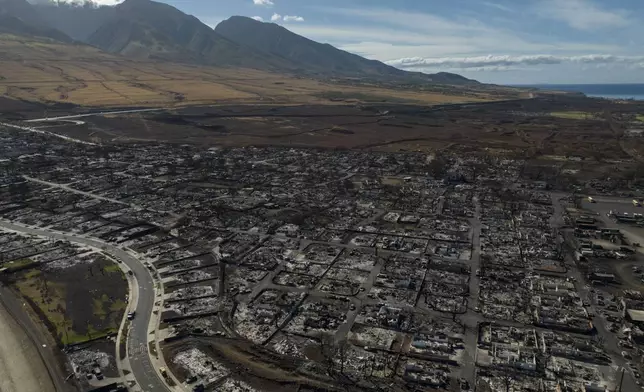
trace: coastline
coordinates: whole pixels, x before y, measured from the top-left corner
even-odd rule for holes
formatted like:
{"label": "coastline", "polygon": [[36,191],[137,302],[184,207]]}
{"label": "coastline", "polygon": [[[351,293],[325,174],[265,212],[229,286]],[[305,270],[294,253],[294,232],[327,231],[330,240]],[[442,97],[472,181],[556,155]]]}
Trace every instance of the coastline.
{"label": "coastline", "polygon": [[611,100],[625,100],[644,101],[644,84],[523,84],[519,85],[512,85],[512,87],[531,88],[546,91],[555,91],[575,93],[580,93],[590,98],[601,98]]}
{"label": "coastline", "polygon": [[29,392],[56,391],[53,382],[36,346],[6,308],[4,303],[0,300],[0,392]]}

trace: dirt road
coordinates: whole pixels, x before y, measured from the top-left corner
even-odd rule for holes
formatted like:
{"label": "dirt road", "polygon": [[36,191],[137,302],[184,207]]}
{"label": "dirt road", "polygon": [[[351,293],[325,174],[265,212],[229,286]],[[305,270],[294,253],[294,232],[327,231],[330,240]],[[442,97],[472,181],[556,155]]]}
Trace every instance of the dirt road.
{"label": "dirt road", "polygon": [[47,370],[33,343],[15,321],[0,302],[0,392],[16,392],[20,391],[31,392],[53,391],[55,390]]}

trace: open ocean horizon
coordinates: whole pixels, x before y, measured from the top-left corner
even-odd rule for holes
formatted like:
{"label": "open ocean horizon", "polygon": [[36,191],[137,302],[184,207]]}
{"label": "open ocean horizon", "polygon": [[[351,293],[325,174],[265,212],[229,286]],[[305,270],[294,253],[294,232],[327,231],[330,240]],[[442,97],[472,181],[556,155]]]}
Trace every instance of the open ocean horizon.
{"label": "open ocean horizon", "polygon": [[594,97],[610,99],[623,99],[644,100],[644,84],[537,84],[533,85],[515,85],[515,87],[527,87],[550,90],[568,91],[575,92],[580,92],[589,97]]}

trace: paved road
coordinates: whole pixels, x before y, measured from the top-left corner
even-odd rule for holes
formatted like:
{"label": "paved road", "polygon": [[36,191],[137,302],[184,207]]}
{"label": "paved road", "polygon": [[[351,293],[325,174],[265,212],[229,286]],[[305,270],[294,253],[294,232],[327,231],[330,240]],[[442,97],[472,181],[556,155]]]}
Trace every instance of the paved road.
{"label": "paved road", "polygon": [[45,118],[33,119],[26,121],[31,123],[36,122],[54,121],[61,120],[65,120],[95,116],[111,115],[120,114],[137,113],[157,111],[166,110],[163,108],[153,108],[149,109],[136,109],[132,110],[110,111],[90,113],[75,115],[71,115],[49,118]]}
{"label": "paved road", "polygon": [[41,184],[56,188],[59,188],[71,193],[74,193],[90,197],[95,199],[133,207],[138,207],[113,198],[109,198],[83,191],[72,188],[64,184],[54,183],[23,175],[22,176],[25,180]]}
{"label": "paved road", "polygon": [[0,126],[4,126],[10,128],[18,129],[24,131],[46,135],[62,139],[71,142],[88,145],[96,145],[95,143],[87,142],[79,139],[75,139],[70,137],[55,133],[46,131],[39,129],[12,124],[6,123],[0,123]]}
{"label": "paved road", "polygon": [[[590,309],[595,316],[592,319],[593,324],[596,328],[598,336],[602,338],[604,349],[618,367],[626,369],[624,376],[621,392],[630,392],[641,391],[640,387],[636,385],[636,381],[631,369],[628,368],[627,361],[621,354],[622,349],[618,343],[619,341],[615,334],[609,331],[605,320],[600,316],[591,299],[590,287],[585,276],[581,273],[576,264],[571,253],[567,252],[564,258],[565,263],[568,268],[568,274],[574,278],[577,291],[582,300],[587,300],[591,304]],[[552,199],[554,211],[553,224],[554,227],[559,227],[563,225],[563,214],[564,210],[560,200],[563,195],[554,193],[553,192]],[[620,371],[617,375],[617,384],[621,375]]]}
{"label": "paved road", "polygon": [[155,298],[154,291],[154,285],[150,273],[142,263],[125,251],[110,244],[94,239],[47,230],[27,227],[0,220],[0,227],[30,234],[51,237],[103,249],[107,253],[126,264],[132,271],[136,278],[139,288],[136,316],[131,323],[127,344],[129,357],[132,371],[138,383],[145,392],[167,392],[168,388],[158,375],[151,362],[148,345],[148,327],[152,313]]}
{"label": "paved road", "polygon": [[475,208],[475,216],[470,221],[472,228],[472,252],[470,260],[470,268],[469,293],[466,313],[458,317],[465,326],[466,330],[464,340],[465,350],[463,355],[462,364],[460,375],[467,380],[471,385],[475,385],[476,356],[478,344],[478,324],[485,319],[475,310],[479,305],[479,285],[480,279],[477,275],[477,272],[480,268],[480,233],[481,229],[480,212],[480,201],[476,197],[474,200]]}
{"label": "paved road", "polygon": [[42,180],[24,175],[22,176],[25,180],[56,188],[62,189],[68,192],[82,195],[99,200],[106,201],[113,203],[131,207],[131,208],[151,211],[159,213],[167,213],[176,216],[172,211],[167,211],[157,210],[150,208],[143,207],[138,205],[124,202],[116,199],[105,197],[88,192],[82,191],[71,187],[67,185]]}

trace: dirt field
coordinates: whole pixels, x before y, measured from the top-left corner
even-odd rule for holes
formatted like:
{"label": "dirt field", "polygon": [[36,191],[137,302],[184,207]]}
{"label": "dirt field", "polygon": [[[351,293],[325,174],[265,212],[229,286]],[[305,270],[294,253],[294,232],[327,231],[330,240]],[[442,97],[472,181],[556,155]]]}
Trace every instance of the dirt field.
{"label": "dirt field", "polygon": [[46,368],[32,343],[7,312],[0,302],[0,391],[5,392],[32,392],[53,391],[54,387],[50,379]]}
{"label": "dirt field", "polygon": [[85,45],[70,45],[0,34],[0,50],[3,54],[0,64],[0,95],[24,100],[50,103],[61,102],[87,106],[113,107],[134,106],[176,106],[217,103],[317,103],[330,104],[346,102],[401,102],[427,104],[458,102],[471,102],[518,97],[519,93],[501,89],[497,91],[482,88],[478,91],[440,87],[427,91],[404,89],[389,89],[376,86],[361,86],[341,85],[244,69],[228,69],[169,63],[135,61],[111,55]]}
{"label": "dirt field", "polygon": [[[632,160],[633,154],[630,148],[643,142],[639,140],[628,140],[628,149],[620,132],[631,124],[616,121],[611,125],[601,118],[585,119],[560,118],[552,115],[553,111],[602,113],[612,110],[616,118],[643,109],[636,104],[628,105],[614,105],[596,100],[576,97],[559,97],[555,99],[536,99],[461,105],[439,105],[435,106],[394,104],[328,105],[229,105],[195,106],[154,113],[107,117],[89,117],[84,125],[52,124],[46,130],[81,139],[104,143],[117,142],[165,141],[172,143],[191,143],[216,146],[271,146],[374,149],[388,151],[432,151],[443,149],[465,152],[486,150],[537,159],[559,160],[561,169],[593,169],[593,161],[606,168],[608,159],[619,168],[621,160]],[[575,156],[587,158],[583,163]]]}
{"label": "dirt field", "polygon": [[47,270],[31,269],[20,274],[14,285],[23,297],[27,299],[39,316],[46,321],[47,326],[61,344],[74,344],[101,337],[112,333],[116,333],[126,307],[125,298],[127,291],[127,283],[121,271],[113,268],[113,264],[106,258],[88,265],[79,264],[60,270]]}

